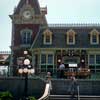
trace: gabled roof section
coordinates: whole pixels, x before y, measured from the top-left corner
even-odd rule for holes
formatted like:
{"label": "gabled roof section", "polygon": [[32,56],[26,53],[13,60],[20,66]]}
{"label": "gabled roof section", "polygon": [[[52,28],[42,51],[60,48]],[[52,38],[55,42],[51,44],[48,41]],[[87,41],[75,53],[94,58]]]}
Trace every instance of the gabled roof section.
{"label": "gabled roof section", "polygon": [[94,33],[99,35],[100,33],[99,34],[98,30],[94,29],[90,32],[90,34],[94,34]]}
{"label": "gabled roof section", "polygon": [[43,34],[46,35],[52,35],[53,33],[49,30],[51,29],[48,29],[44,30]]}
{"label": "gabled roof section", "polygon": [[71,30],[68,30],[66,34],[69,35],[70,34],[74,34],[75,35],[76,34],[74,30],[73,29],[69,29]]}
{"label": "gabled roof section", "polygon": [[[44,45],[43,42],[43,32],[47,29],[42,29],[40,30],[38,35],[37,36],[36,41],[35,39],[34,45],[32,45],[31,49],[38,48],[100,48],[100,44],[96,45],[91,45],[90,42],[89,38],[89,34],[91,31],[92,30],[95,28],[99,33],[100,31],[100,27],[97,26],[93,27],[91,26],[87,27],[83,26],[85,27],[77,27],[79,26],[71,27],[68,26],[64,27],[60,27],[56,26],[58,27],[48,27],[48,28],[52,33],[53,31],[52,45]],[[70,29],[74,30],[74,31],[77,35],[76,34],[75,45],[67,45],[66,42],[66,31],[67,33]]]}
{"label": "gabled roof section", "polygon": [[35,14],[40,14],[40,6],[38,0],[20,0],[19,4],[18,4],[17,8],[15,8],[14,14],[19,14],[21,8],[26,5],[31,5],[32,9],[33,7],[35,11]]}

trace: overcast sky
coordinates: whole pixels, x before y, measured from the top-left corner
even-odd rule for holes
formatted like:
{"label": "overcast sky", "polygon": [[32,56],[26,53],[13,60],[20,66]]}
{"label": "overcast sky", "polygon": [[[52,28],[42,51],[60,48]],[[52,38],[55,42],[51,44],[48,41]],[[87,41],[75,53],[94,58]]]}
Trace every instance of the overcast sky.
{"label": "overcast sky", "polygon": [[[59,24],[67,23],[65,24],[70,23],[100,23],[100,0],[39,0],[42,7],[43,6],[47,6],[48,11],[47,18],[48,23],[61,23]],[[10,48],[9,48],[11,44],[11,21],[8,15],[12,14],[13,12],[14,7],[17,6],[17,5],[20,0],[0,0],[0,51],[5,50],[10,50]]]}

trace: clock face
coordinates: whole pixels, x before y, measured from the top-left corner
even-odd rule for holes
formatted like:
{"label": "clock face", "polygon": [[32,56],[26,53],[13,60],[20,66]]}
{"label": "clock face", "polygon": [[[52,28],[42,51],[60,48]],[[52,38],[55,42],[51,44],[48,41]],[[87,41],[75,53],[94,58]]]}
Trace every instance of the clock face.
{"label": "clock face", "polygon": [[27,19],[31,18],[31,12],[28,10],[27,10],[23,12],[23,16]]}

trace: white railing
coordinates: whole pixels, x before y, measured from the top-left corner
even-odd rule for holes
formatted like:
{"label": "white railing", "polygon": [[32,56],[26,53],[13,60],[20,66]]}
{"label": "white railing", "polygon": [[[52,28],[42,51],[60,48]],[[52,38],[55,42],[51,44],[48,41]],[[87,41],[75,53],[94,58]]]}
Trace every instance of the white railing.
{"label": "white railing", "polygon": [[45,88],[44,95],[43,93],[42,97],[41,97],[37,100],[47,100],[49,98],[50,92],[50,83],[47,83]]}
{"label": "white railing", "polygon": [[57,23],[59,24],[49,24],[48,26],[53,28],[60,27],[100,27],[100,23],[76,23],[68,24],[64,23],[66,24],[62,23],[63,24]]}
{"label": "white railing", "polygon": [[0,51],[0,54],[11,54],[11,51]]}
{"label": "white railing", "polygon": [[80,100],[79,88],[79,84],[77,87],[78,96],[78,100]]}

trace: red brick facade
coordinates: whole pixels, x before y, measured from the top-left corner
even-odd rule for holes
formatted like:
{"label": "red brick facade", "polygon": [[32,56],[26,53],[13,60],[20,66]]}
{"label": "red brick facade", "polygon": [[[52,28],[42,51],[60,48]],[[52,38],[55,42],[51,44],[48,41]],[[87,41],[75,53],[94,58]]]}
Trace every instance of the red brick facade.
{"label": "red brick facade", "polygon": [[20,46],[21,44],[21,36],[20,31],[24,29],[28,29],[32,30],[33,34],[32,32],[32,42],[33,42],[35,37],[38,32],[39,28],[39,25],[29,24],[15,24],[14,27],[15,31],[13,32],[15,33],[14,36],[14,46]]}

